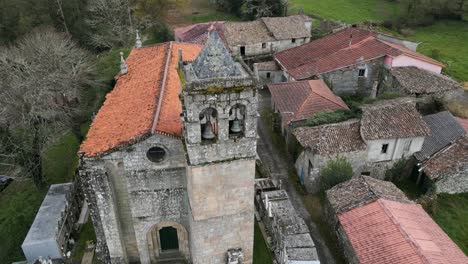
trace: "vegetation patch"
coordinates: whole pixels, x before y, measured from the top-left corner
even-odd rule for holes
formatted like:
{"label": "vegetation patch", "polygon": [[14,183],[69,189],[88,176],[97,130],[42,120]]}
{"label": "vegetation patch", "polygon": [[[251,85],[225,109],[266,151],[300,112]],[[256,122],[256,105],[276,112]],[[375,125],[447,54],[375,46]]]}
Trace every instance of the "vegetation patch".
{"label": "vegetation patch", "polygon": [[273,263],[273,257],[265,241],[262,233],[260,229],[259,225],[255,220],[254,233],[254,239],[253,260],[253,264],[269,264]]}
{"label": "vegetation patch", "polygon": [[351,165],[345,157],[339,156],[333,160],[329,160],[325,166],[320,169],[320,184],[323,192],[340,183],[344,182],[351,179],[354,173]]}
{"label": "vegetation patch", "polygon": [[316,126],[326,124],[342,122],[353,118],[359,118],[359,115],[355,112],[345,109],[339,109],[334,111],[328,110],[323,111],[319,112],[316,114],[311,118],[306,121],[307,126]]}

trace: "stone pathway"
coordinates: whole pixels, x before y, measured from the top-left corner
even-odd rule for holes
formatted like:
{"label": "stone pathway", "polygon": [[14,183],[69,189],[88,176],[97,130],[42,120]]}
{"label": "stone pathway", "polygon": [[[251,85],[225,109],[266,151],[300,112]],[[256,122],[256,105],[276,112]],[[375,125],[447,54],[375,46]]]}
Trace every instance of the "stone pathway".
{"label": "stone pathway", "polygon": [[[320,260],[322,264],[334,264],[335,262],[333,256],[322,238],[316,225],[312,220],[310,215],[304,205],[301,197],[289,179],[288,174],[288,167],[293,166],[277,148],[273,143],[270,131],[266,124],[260,116],[258,122],[258,132],[259,138],[257,144],[257,152],[262,162],[269,169],[272,178],[282,180],[282,188],[286,190],[297,213],[304,219],[308,226],[312,237],[316,245]],[[271,108],[271,102],[269,93],[265,90],[259,90],[259,107],[258,112],[261,113],[266,109]]]}

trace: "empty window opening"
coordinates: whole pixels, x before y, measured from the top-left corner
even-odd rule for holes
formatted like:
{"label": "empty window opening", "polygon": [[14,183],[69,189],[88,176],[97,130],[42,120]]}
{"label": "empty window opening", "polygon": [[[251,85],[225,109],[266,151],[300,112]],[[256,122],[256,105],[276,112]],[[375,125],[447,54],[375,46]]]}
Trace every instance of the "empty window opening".
{"label": "empty window opening", "polygon": [[262,43],[262,48],[265,49],[266,47],[266,43]]}
{"label": "empty window opening", "polygon": [[291,40],[292,43],[295,43],[296,41],[295,37],[294,39],[293,37]]}
{"label": "empty window opening", "polygon": [[366,77],[366,69],[364,68],[360,69],[359,68],[358,76],[361,77]]}
{"label": "empty window opening", "polygon": [[410,141],[406,141],[404,147],[404,151],[407,152],[409,151],[412,143],[412,140],[408,140]]}
{"label": "empty window opening", "polygon": [[313,169],[313,165],[310,161],[309,159],[308,166],[308,175],[311,175],[311,173]]}
{"label": "empty window opening", "polygon": [[166,155],[166,151],[163,148],[159,147],[151,147],[147,152],[147,157],[150,161],[155,162],[159,162],[163,161]]}
{"label": "empty window opening", "polygon": [[245,56],[245,46],[241,46],[240,48],[240,52],[241,56]]}
{"label": "empty window opening", "polygon": [[387,153],[389,144],[383,144],[381,149],[381,153],[383,154]]}
{"label": "empty window opening", "polygon": [[271,73],[269,72],[267,72],[266,75],[267,78],[270,78],[271,77]]}

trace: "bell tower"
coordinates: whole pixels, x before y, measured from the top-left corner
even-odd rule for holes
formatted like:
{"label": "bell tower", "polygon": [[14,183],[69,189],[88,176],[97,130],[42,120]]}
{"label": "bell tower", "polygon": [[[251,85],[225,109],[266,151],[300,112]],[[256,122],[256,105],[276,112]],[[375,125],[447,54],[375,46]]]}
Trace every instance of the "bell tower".
{"label": "bell tower", "polygon": [[190,211],[190,243],[192,260],[194,264],[217,263],[226,263],[228,251],[236,249],[243,254],[244,263],[252,263],[254,220],[254,180],[255,174],[257,107],[257,92],[252,72],[243,62],[234,60],[216,31],[211,30],[207,41],[199,55],[194,61],[184,62],[179,53],[179,61],[181,72],[184,134],[187,153],[187,187]]}

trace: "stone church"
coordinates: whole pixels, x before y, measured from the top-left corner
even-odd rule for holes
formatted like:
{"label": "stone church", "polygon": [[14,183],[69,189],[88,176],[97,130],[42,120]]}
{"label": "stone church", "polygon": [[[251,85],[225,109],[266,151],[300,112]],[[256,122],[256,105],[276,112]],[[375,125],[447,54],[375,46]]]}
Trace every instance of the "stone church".
{"label": "stone church", "polygon": [[86,139],[80,149],[81,161],[79,174],[89,206],[97,238],[97,254],[106,263],[252,263],[254,223],[254,188],[256,145],[257,96],[256,85],[251,71],[241,60],[233,59],[216,31],[211,31],[204,47],[196,45],[172,42],[142,47],[139,42],[125,61],[121,57],[121,73],[112,92],[107,95],[105,102],[93,121]]}

